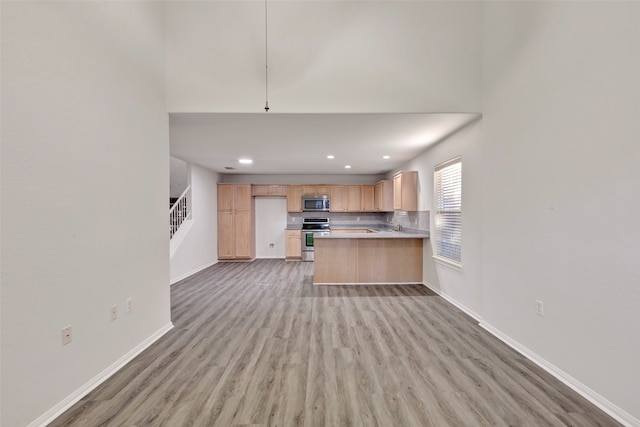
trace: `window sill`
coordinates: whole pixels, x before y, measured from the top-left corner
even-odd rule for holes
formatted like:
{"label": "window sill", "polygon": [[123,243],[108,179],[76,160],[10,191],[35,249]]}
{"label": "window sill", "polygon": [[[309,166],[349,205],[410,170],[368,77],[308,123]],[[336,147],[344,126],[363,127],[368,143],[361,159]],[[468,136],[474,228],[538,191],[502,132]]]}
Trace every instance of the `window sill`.
{"label": "window sill", "polygon": [[447,258],[437,256],[433,255],[435,256],[432,256],[433,260],[437,263],[448,267],[454,270],[458,271],[462,271],[462,264]]}

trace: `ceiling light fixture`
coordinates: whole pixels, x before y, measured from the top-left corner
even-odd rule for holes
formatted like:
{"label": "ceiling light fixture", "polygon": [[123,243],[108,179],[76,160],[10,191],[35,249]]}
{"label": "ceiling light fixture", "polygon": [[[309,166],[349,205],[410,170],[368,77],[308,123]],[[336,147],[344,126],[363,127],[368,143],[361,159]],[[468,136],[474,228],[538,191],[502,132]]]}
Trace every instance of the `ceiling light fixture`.
{"label": "ceiling light fixture", "polygon": [[351,165],[346,165],[345,167],[346,169],[350,169],[351,167]]}
{"label": "ceiling light fixture", "polygon": [[384,154],[383,159],[388,159],[391,157],[389,155],[385,155]]}
{"label": "ceiling light fixture", "polygon": [[243,159],[239,159],[239,163],[244,164],[249,164],[253,163],[253,160],[245,158],[241,158]]}
{"label": "ceiling light fixture", "polygon": [[327,155],[327,159],[334,159],[335,158],[334,155]]}
{"label": "ceiling light fixture", "polygon": [[268,44],[267,31],[268,27],[267,14],[267,0],[265,0],[265,108],[264,106],[265,112],[269,112],[268,99],[268,48],[267,50]]}

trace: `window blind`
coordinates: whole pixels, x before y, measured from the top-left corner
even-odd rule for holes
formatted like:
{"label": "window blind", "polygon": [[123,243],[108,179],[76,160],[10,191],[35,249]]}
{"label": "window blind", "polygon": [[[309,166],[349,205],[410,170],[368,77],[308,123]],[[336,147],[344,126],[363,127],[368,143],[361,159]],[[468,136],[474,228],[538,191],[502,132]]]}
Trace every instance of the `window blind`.
{"label": "window blind", "polygon": [[461,264],[462,200],[462,169],[461,158],[457,157],[436,167],[434,175],[435,181],[435,214],[436,256],[452,261],[458,264]]}

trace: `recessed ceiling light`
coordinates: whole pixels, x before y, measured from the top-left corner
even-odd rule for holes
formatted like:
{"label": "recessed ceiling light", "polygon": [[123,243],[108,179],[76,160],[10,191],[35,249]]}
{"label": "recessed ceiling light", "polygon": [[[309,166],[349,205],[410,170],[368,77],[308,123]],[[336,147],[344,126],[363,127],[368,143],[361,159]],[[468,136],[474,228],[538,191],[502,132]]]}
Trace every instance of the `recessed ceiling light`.
{"label": "recessed ceiling light", "polygon": [[334,159],[335,158],[334,155],[327,155],[327,159]]}
{"label": "recessed ceiling light", "polygon": [[391,157],[389,155],[385,155],[384,154],[383,159],[388,159]]}
{"label": "recessed ceiling light", "polygon": [[346,165],[345,167],[346,169],[350,169],[352,167],[350,165]]}
{"label": "recessed ceiling light", "polygon": [[239,163],[244,164],[249,164],[253,163],[253,160],[244,158],[240,159],[239,158]]}

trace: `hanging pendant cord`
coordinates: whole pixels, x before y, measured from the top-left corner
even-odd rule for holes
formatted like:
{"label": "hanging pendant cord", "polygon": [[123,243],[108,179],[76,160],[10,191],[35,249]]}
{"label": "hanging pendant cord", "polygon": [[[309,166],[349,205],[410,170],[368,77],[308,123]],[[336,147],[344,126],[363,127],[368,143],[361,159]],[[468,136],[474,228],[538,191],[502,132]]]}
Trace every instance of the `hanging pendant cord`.
{"label": "hanging pendant cord", "polygon": [[267,0],[265,0],[265,112],[269,112],[268,99],[268,33],[267,28],[268,30],[267,9]]}

